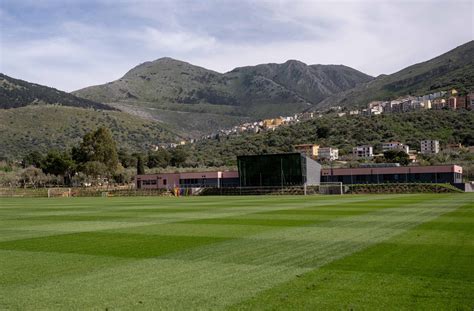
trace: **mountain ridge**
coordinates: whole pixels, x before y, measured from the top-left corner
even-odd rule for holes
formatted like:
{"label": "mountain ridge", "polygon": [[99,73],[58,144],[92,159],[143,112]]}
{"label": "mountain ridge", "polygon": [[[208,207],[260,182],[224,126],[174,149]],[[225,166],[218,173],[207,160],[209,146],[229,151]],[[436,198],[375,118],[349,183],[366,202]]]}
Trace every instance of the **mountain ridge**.
{"label": "mountain ridge", "polygon": [[325,99],[318,104],[316,108],[336,106],[362,106],[373,100],[390,100],[399,96],[410,95],[422,95],[442,90],[446,91],[454,87],[463,93],[474,90],[474,39],[432,59],[409,66],[389,75],[380,75],[367,83],[331,96]]}
{"label": "mountain ridge", "polygon": [[19,79],[14,78],[0,72],[0,109],[18,108],[34,104],[57,104],[67,106],[83,108],[89,108],[105,110],[117,110],[110,106],[87,99],[81,98],[69,93],[65,92],[49,87]]}
{"label": "mountain ridge", "polygon": [[133,107],[146,113],[165,123],[172,124],[179,112],[194,112],[193,118],[200,120],[195,127],[189,122],[182,122],[176,126],[184,132],[201,133],[216,130],[205,125],[211,123],[207,115],[216,115],[220,118],[233,118],[236,122],[228,121],[232,124],[236,124],[242,119],[252,119],[272,117],[304,111],[328,96],[372,79],[372,77],[346,66],[338,65],[307,65],[299,61],[291,60],[281,64],[263,64],[255,66],[239,67],[225,73],[221,73],[168,57],[139,64],[131,69],[121,78],[105,84],[85,88],[72,92],[77,96],[96,101],[113,104],[114,107],[125,109]]}

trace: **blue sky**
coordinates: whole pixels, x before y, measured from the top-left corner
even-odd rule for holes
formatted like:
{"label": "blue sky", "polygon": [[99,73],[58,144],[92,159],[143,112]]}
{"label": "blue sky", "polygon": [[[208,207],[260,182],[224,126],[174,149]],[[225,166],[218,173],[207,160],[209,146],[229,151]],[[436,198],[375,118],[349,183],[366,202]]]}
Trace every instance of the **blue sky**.
{"label": "blue sky", "polygon": [[240,66],[297,59],[309,64],[345,64],[372,75],[392,73],[412,64],[427,60],[473,39],[474,1],[315,1],[282,0],[262,1],[231,0],[207,1],[162,0],[158,1],[66,0],[0,0],[0,72],[18,78],[68,91],[117,79],[130,69],[142,62],[168,56],[221,72],[225,72]]}

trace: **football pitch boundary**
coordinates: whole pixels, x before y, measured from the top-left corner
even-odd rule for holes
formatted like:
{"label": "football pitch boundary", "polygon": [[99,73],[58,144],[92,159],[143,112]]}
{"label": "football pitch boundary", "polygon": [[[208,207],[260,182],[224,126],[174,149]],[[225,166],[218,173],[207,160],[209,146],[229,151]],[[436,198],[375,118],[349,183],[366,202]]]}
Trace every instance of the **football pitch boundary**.
{"label": "football pitch boundary", "polygon": [[[474,303],[474,271],[467,264],[473,257],[474,196],[470,194],[412,194],[408,195],[367,195],[290,197],[109,198],[27,199],[0,199],[0,298],[0,308],[23,309],[105,308],[132,309],[140,306],[150,309],[263,309],[352,308],[377,309],[373,294],[362,290],[381,290],[369,281],[370,277],[390,279],[394,285],[386,286],[386,292],[377,292],[388,309],[443,307],[469,309]],[[436,261],[427,269],[426,282],[444,289],[445,293],[420,299],[427,292],[419,278],[423,255]],[[415,272],[377,274],[379,255],[396,271],[408,260],[414,261],[405,270],[415,269]],[[377,253],[377,248],[386,247],[385,252],[397,253],[407,245],[416,249],[397,258],[385,258],[385,253]],[[400,284],[410,283],[415,278],[419,288],[399,292],[397,300],[393,293]],[[351,267],[349,263],[370,252],[375,252],[357,267]],[[447,270],[447,259],[458,263]],[[355,289],[340,290],[352,283]],[[371,262],[377,269],[363,268]],[[447,250],[439,254],[436,247]],[[452,290],[452,297],[445,294]]]}

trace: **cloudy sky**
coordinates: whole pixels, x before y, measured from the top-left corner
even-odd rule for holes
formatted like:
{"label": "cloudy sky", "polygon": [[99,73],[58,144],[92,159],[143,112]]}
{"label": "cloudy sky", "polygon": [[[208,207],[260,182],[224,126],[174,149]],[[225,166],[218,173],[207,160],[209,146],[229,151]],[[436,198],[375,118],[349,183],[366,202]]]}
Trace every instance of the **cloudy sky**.
{"label": "cloudy sky", "polygon": [[97,0],[0,0],[0,72],[22,79],[70,91],[115,80],[137,64],[162,57],[168,56],[221,72],[240,66],[297,59],[309,64],[344,64],[372,75],[393,73],[407,66],[436,56],[473,39],[474,1],[376,1],[309,1],[273,0],[269,1],[223,0],[157,0],[153,1]]}

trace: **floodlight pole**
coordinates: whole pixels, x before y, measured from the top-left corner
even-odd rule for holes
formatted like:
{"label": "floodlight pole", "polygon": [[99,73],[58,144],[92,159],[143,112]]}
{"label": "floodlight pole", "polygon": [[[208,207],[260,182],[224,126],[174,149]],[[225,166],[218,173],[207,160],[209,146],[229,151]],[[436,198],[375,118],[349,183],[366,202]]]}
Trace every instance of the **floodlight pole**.
{"label": "floodlight pole", "polygon": [[283,169],[282,164],[283,160],[281,157],[280,162],[280,173],[281,187],[283,193]]}

